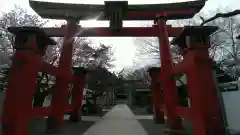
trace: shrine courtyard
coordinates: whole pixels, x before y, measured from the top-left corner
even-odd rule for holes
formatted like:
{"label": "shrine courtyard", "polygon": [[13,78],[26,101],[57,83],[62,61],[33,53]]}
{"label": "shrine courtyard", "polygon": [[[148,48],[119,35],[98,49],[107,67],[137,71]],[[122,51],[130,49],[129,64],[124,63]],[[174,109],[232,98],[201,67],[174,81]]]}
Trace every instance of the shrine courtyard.
{"label": "shrine courtyard", "polygon": [[[31,125],[35,127],[30,128],[30,135],[85,135],[165,135],[164,130],[166,127],[162,124],[155,124],[153,120],[153,116],[151,115],[135,115],[129,107],[125,104],[118,104],[108,111],[105,115],[101,117],[93,116],[82,116],[82,121],[78,123],[72,123],[68,121],[68,116],[65,116],[66,120],[65,123],[65,127],[62,131],[53,133],[53,132],[44,133],[44,128],[45,130],[44,124],[44,120],[40,119],[35,123]],[[192,133],[190,124],[184,120],[184,124],[186,131],[185,133],[191,135]]]}

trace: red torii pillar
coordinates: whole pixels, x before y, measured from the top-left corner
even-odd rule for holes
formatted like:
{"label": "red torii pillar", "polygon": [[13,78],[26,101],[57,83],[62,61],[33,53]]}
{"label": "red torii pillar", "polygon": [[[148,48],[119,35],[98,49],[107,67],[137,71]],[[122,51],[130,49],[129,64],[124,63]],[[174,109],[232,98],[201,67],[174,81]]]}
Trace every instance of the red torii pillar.
{"label": "red torii pillar", "polygon": [[3,110],[2,123],[3,135],[27,135],[28,131],[28,125],[31,119],[32,105],[32,101],[36,88],[36,81],[37,73],[40,69],[41,65],[42,57],[44,54],[46,49],[46,45],[51,44],[55,44],[51,39],[46,36],[44,32],[40,29],[36,27],[13,27],[8,29],[8,30],[16,35],[14,48],[16,49],[13,59],[11,68],[9,73],[8,82],[8,89],[7,87],[5,98]]}
{"label": "red torii pillar", "polygon": [[72,98],[72,100],[71,104],[73,108],[71,109],[73,109],[70,115],[70,120],[74,122],[79,122],[77,121],[81,120],[82,110],[82,105],[84,89],[85,80],[85,76],[87,72],[85,68],[80,67],[76,67],[72,70],[74,70],[74,80],[73,89],[71,94]]}
{"label": "red torii pillar", "polygon": [[159,37],[160,50],[161,70],[161,78],[163,82],[164,100],[165,107],[167,119],[167,124],[169,129],[174,130],[178,130],[183,128],[180,117],[176,115],[175,107],[179,105],[178,95],[177,97],[176,83],[174,80],[170,79],[169,79],[171,75],[173,67],[172,59],[170,49],[168,33],[166,23],[164,16],[163,17],[158,19],[156,27],[157,28],[159,29],[159,34],[158,39]]}
{"label": "red torii pillar", "polygon": [[[196,90],[202,91],[202,93],[204,89],[204,95],[206,99],[206,104],[203,103],[205,102],[201,102],[202,100],[203,99],[199,99],[198,103],[199,102],[206,106],[207,123],[206,124],[208,129],[207,130],[208,134],[213,135],[217,134],[218,135],[224,135],[224,127],[222,119],[221,108],[221,107],[218,95],[217,89],[212,70],[212,61],[209,57],[208,53],[209,41],[208,44],[202,44],[203,45],[196,43],[195,44],[194,50],[192,50],[193,56],[195,57],[194,62],[194,66],[192,67],[192,71],[195,70],[195,76],[193,82],[194,80],[196,85],[197,83],[201,86],[195,85]],[[200,48],[203,51],[199,51]],[[204,74],[200,72],[204,71]],[[197,87],[199,88],[197,90],[196,86]],[[205,47],[201,47],[204,46],[205,45]]]}
{"label": "red torii pillar", "polygon": [[57,129],[61,129],[63,123],[64,117],[64,113],[67,106],[68,86],[72,78],[71,74],[72,66],[72,54],[74,39],[76,33],[78,29],[77,25],[77,21],[73,20],[68,20],[67,22],[66,33],[63,43],[62,50],[59,62],[58,69],[60,74],[56,77],[56,88],[53,92],[52,97],[52,101],[51,105],[52,109],[52,116],[50,117],[50,121],[49,121],[53,127],[50,128]]}
{"label": "red torii pillar", "polygon": [[209,56],[208,51],[209,46],[210,48],[210,40],[209,35],[217,30],[217,27],[209,26],[197,27],[199,26],[188,26],[190,27],[185,27],[180,36],[173,41],[173,43],[178,44],[184,52],[184,61],[186,65],[187,70],[185,70],[187,75],[187,84],[190,100],[191,106],[190,110],[193,123],[194,135],[223,135],[225,134],[222,116],[221,113],[221,107],[215,82],[212,70],[212,60]]}
{"label": "red torii pillar", "polygon": [[159,75],[160,77],[160,70],[162,69],[155,67],[153,67],[148,70],[148,71],[151,78],[152,95],[153,108],[154,118],[155,123],[160,124],[164,124],[165,122],[164,116],[164,112],[160,110],[162,109],[161,108],[163,104],[163,94],[160,80]]}

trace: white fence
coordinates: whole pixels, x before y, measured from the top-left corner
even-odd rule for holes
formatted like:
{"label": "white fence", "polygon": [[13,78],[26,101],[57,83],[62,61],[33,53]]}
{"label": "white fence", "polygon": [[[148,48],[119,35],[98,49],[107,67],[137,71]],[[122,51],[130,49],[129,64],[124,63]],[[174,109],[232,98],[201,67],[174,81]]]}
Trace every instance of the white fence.
{"label": "white fence", "polygon": [[227,118],[228,125],[229,129],[236,130],[236,131],[240,131],[240,103],[239,105],[240,101],[240,91],[232,91],[230,92],[222,92],[223,101],[224,101],[225,110]]}

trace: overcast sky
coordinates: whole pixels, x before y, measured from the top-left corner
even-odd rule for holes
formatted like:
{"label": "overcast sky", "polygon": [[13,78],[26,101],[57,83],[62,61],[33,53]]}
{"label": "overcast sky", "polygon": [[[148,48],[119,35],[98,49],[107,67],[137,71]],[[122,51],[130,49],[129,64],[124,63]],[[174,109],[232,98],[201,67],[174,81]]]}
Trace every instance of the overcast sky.
{"label": "overcast sky", "polygon": [[[116,70],[120,70],[124,67],[129,67],[133,66],[133,60],[135,57],[136,50],[136,46],[134,43],[134,38],[91,38],[96,42],[101,42],[106,44],[110,44],[114,46],[116,60],[115,64],[116,66]],[[208,12],[220,7],[224,8],[239,9],[240,9],[240,0],[208,0],[205,6],[202,10],[204,12]],[[16,4],[22,7],[27,9],[30,13],[34,13],[32,9],[29,7],[28,0],[0,0],[0,12],[5,12],[13,8],[14,4]],[[41,0],[44,1],[61,2],[76,3],[97,4],[102,4],[105,2],[102,0]],[[86,26],[96,26],[94,27],[101,26],[106,26],[109,24],[107,23],[96,23],[95,21],[91,21],[89,22],[85,22],[81,23],[81,25]],[[186,0],[147,0],[148,4],[161,3],[171,2],[182,1],[188,1]],[[129,4],[143,4],[145,3],[142,3],[147,1],[134,0],[129,0]],[[142,25],[142,24],[134,22],[132,23],[124,23],[124,26],[138,26]]]}

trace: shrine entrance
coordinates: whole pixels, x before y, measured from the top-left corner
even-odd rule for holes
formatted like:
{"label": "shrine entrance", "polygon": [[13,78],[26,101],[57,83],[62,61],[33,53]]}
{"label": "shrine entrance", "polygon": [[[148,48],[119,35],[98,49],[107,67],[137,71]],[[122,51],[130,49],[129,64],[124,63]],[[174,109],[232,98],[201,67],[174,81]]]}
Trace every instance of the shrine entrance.
{"label": "shrine entrance", "polygon": [[[206,1],[195,1],[170,4],[142,5],[128,5],[127,1],[111,2],[105,2],[105,5],[92,5],[70,4],[30,1],[30,5],[42,18],[61,19],[67,19],[67,25],[57,28],[17,27],[12,27],[8,30],[16,36],[15,43],[15,47],[16,51],[9,76],[8,87],[4,104],[4,109],[2,121],[3,129],[3,135],[27,135],[28,124],[31,119],[49,116],[49,124],[48,128],[53,129],[62,128],[64,112],[69,110],[71,113],[70,121],[76,122],[81,119],[81,110],[83,94],[84,80],[87,71],[83,68],[77,68],[72,74],[72,49],[75,36],[88,37],[94,36],[103,37],[117,36],[118,37],[127,37],[131,36],[140,37],[158,37],[160,45],[161,68],[153,68],[149,70],[150,75],[152,79],[152,86],[154,110],[155,119],[162,123],[166,122],[167,126],[171,131],[179,130],[183,129],[181,117],[192,121],[194,130],[194,135],[224,135],[224,129],[221,114],[220,105],[217,93],[217,89],[213,78],[212,69],[212,61],[209,57],[208,53],[209,43],[209,35],[216,31],[218,27],[210,26],[196,26],[174,27],[165,24],[167,20],[186,19],[192,17],[201,10]],[[32,99],[36,85],[36,74],[40,71],[56,76],[56,88],[53,94],[51,105],[50,107],[32,108]],[[63,45],[58,68],[52,65],[43,61],[41,57],[45,54],[47,45],[52,45],[57,44],[49,37],[64,37]],[[191,107],[180,107],[178,101],[176,90],[176,85],[173,76],[185,72],[187,79],[188,91],[191,103]],[[110,20],[110,28],[85,28],[78,25],[79,20],[92,16],[100,12],[104,14],[97,19],[102,20]],[[183,61],[173,66],[169,46],[169,37],[174,37],[174,40],[170,43],[178,46],[182,53]],[[154,22],[152,27],[122,27],[123,20],[151,20]],[[70,81],[74,81],[72,103],[67,105],[66,101],[68,85]],[[160,90],[163,85],[163,94]],[[165,121],[164,115],[168,118]],[[164,105],[163,101],[162,97],[164,97]]]}

